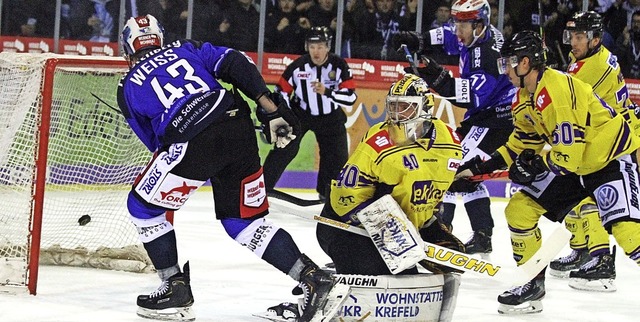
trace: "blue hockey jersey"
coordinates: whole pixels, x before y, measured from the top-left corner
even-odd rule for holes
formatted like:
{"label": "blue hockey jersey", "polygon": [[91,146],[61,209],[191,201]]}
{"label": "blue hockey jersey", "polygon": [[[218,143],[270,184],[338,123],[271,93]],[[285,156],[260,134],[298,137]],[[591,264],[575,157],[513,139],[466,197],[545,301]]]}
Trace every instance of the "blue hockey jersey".
{"label": "blue hockey jersey", "polygon": [[[268,92],[266,85],[251,60],[241,53],[233,49],[189,40],[178,40],[159,49],[153,50],[140,59],[122,79],[118,88],[118,104],[124,116],[132,129],[150,151],[155,151],[160,147],[174,142],[167,142],[163,139],[168,130],[197,132],[191,128],[205,123],[209,124],[216,118],[223,114],[229,104],[233,104],[232,95],[226,91],[218,80],[234,85],[251,98],[256,99],[262,94]],[[201,104],[202,99],[213,97],[211,104]],[[193,106],[199,104],[200,110],[194,115]],[[206,122],[199,121],[206,116]]]}
{"label": "blue hockey jersey", "polygon": [[[487,127],[512,127],[511,104],[515,90],[508,77],[499,73],[497,67],[497,59],[501,57],[500,50],[504,42],[503,36],[495,27],[489,26],[483,36],[469,47],[464,46],[458,39],[453,26],[445,26],[430,30],[427,39],[433,45],[442,45],[445,52],[451,55],[460,55],[459,66],[460,77],[453,82],[449,82],[447,88],[435,88],[441,95],[454,98],[448,100],[454,105],[467,109],[464,119],[475,125]],[[470,93],[463,93],[466,87]]]}

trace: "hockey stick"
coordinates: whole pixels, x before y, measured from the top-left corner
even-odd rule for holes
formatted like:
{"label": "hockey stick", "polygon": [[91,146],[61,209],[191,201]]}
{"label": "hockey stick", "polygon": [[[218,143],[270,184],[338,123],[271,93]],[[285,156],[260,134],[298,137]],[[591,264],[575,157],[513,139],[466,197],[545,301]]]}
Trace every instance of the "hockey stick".
{"label": "hockey stick", "polygon": [[274,189],[268,191],[266,195],[270,198],[273,198],[285,201],[293,204],[297,206],[305,207],[317,205],[324,204],[324,201],[319,199],[310,200],[297,197],[279,190]]}
{"label": "hockey stick", "polygon": [[109,104],[98,96],[92,92],[90,92],[91,95],[106,106],[108,107],[117,113],[117,114],[122,115],[122,112],[118,109]]}
{"label": "hockey stick", "polygon": [[401,47],[405,54],[405,57],[409,63],[415,75],[420,75],[417,68],[416,64],[406,44],[402,44]]}
{"label": "hockey stick", "polygon": [[[429,261],[466,272],[470,272],[499,281],[509,283],[513,285],[522,285],[533,279],[540,271],[545,268],[548,264],[564,247],[571,237],[571,233],[563,226],[558,226],[541,247],[526,263],[516,267],[506,267],[487,261],[475,258],[467,254],[424,241],[426,253]],[[342,222],[312,214],[306,214],[303,212],[297,212],[294,215],[315,221],[322,224],[343,230],[356,234],[369,237],[366,231],[362,228],[343,223]]]}
{"label": "hockey stick", "polygon": [[[517,285],[521,285],[533,279],[563,248],[571,237],[571,233],[562,226],[558,226],[541,247],[527,262],[517,267],[507,267],[472,257],[467,254],[424,241],[425,251],[429,260],[435,263],[467,272],[471,272],[493,280]],[[370,237],[365,229],[313,214],[308,208],[274,202],[270,204],[282,211],[296,216],[305,219],[363,236]]]}
{"label": "hockey stick", "polygon": [[467,178],[467,180],[474,182],[478,182],[488,180],[502,178],[508,177],[510,175],[509,174],[508,170],[498,170],[491,173],[485,174],[480,174],[472,176]]}

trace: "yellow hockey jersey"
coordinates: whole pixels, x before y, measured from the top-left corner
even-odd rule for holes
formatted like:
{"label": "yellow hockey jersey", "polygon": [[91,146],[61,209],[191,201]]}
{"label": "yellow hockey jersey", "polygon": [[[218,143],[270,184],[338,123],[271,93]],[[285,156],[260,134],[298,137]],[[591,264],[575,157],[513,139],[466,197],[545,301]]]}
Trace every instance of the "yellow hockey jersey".
{"label": "yellow hockey jersey", "polygon": [[546,143],[550,145],[551,149],[544,159],[551,171],[557,174],[575,173],[579,175],[586,175],[601,169],[617,157],[635,151],[640,145],[640,140],[632,132],[627,122],[609,106],[596,95],[590,85],[565,73],[547,67],[541,74],[535,92],[532,97],[525,88],[520,88],[515,96],[512,107],[515,129],[507,143],[497,150],[509,165],[524,148],[532,148],[539,154]]}
{"label": "yellow hockey jersey", "polygon": [[388,193],[396,200],[412,223],[419,229],[425,222],[432,218],[434,209],[442,200],[452,181],[462,158],[462,152],[459,139],[453,130],[442,121],[435,119],[432,122],[432,127],[427,137],[405,146],[395,146],[389,138],[387,122],[379,123],[371,127],[349,158],[336,180],[332,180],[330,197],[332,210],[340,216],[348,223],[357,223],[356,213],[371,201],[374,196],[379,197]]}
{"label": "yellow hockey jersey", "polygon": [[636,116],[634,110],[635,106],[632,102],[629,96],[629,92],[616,57],[604,46],[600,46],[599,48],[593,55],[578,61],[572,53],[569,54],[570,62],[567,72],[592,86],[595,93],[625,118],[630,125],[634,133],[640,134],[640,122]]}

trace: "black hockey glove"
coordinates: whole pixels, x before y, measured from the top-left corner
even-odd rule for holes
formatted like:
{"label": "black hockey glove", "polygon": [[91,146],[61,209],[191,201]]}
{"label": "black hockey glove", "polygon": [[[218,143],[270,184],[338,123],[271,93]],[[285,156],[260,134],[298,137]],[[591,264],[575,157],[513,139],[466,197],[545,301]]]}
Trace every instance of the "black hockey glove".
{"label": "black hockey glove", "polygon": [[[440,65],[432,58],[426,56],[422,56],[420,60],[424,63],[425,67],[421,67],[417,68],[420,77],[426,81],[428,85],[432,87],[437,91],[439,86],[446,80],[452,77],[450,71],[444,68]],[[408,73],[414,73],[413,68],[411,67],[407,67],[403,70]]]}
{"label": "black hockey glove", "polygon": [[509,169],[509,178],[515,183],[523,185],[528,185],[532,183],[537,175],[541,174],[548,171],[541,156],[535,153],[535,151],[531,149],[524,149],[518,156]]}
{"label": "black hockey glove", "polygon": [[284,148],[293,140],[298,136],[301,130],[299,120],[278,93],[270,93],[269,96],[271,99],[278,107],[276,111],[271,113],[268,113],[261,107],[257,109],[256,114],[257,118],[262,124],[262,132],[267,142],[275,144],[277,148]]}
{"label": "black hockey glove", "polygon": [[[436,217],[428,223],[419,229],[419,234],[424,241],[428,242],[447,248],[461,252],[465,252],[465,247],[463,242],[453,235],[447,226]],[[428,270],[435,273],[447,273],[452,272],[463,273],[463,271],[458,270],[426,260],[423,260],[418,263]]]}
{"label": "black hockey glove", "polygon": [[405,44],[408,50],[412,53],[421,53],[425,47],[424,40],[421,34],[414,31],[401,31],[393,35],[392,42],[392,46],[399,52],[403,53],[402,50],[401,45]]}
{"label": "black hockey glove", "polygon": [[[456,192],[469,193],[475,191],[481,182],[475,182],[471,181],[466,178],[460,178],[454,181],[453,181],[448,191],[451,192]],[[480,174],[478,166],[484,162],[479,156],[475,156],[475,157],[460,165],[457,170],[456,175],[464,170],[469,169],[472,173],[474,175]]]}

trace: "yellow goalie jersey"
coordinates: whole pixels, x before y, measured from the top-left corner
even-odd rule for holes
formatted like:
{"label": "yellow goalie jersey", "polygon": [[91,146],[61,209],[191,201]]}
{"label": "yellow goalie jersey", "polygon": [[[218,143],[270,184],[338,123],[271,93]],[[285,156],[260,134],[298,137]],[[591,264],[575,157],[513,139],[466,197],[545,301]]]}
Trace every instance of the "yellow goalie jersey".
{"label": "yellow goalie jersey", "polygon": [[427,221],[432,218],[434,209],[442,200],[452,181],[462,158],[460,141],[454,131],[442,121],[433,118],[432,127],[426,137],[408,145],[400,146],[394,145],[389,137],[388,130],[389,125],[385,122],[372,126],[349,158],[336,180],[332,180],[330,197],[332,210],[348,223],[358,223],[356,213],[376,198],[388,193],[396,200],[412,223],[419,229]]}
{"label": "yellow goalie jersey", "polygon": [[509,165],[524,148],[532,148],[539,154],[546,143],[550,145],[551,149],[544,159],[551,171],[560,175],[571,173],[586,175],[602,169],[611,161],[620,156],[635,151],[640,145],[640,140],[634,135],[623,117],[594,94],[590,85],[565,73],[547,67],[543,72],[532,98],[525,88],[519,89],[512,106],[512,110],[515,128],[507,143],[497,150]]}
{"label": "yellow goalie jersey", "polygon": [[640,122],[634,113],[635,106],[630,99],[627,86],[616,57],[607,49],[603,46],[600,46],[599,50],[593,55],[578,61],[572,53],[570,53],[570,63],[567,72],[592,86],[595,93],[601,98],[610,106],[614,108],[631,126],[634,133],[640,134]]}

